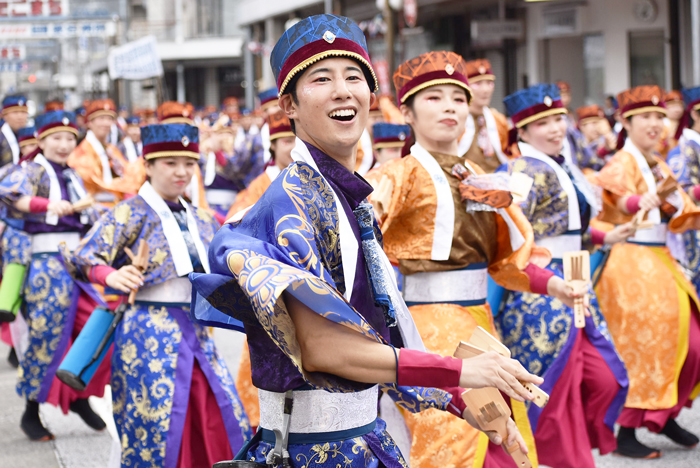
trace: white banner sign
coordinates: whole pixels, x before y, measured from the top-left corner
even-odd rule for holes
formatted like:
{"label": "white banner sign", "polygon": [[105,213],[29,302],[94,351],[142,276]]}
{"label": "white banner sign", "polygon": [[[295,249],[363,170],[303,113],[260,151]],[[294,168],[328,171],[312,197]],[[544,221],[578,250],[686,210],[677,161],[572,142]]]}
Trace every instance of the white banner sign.
{"label": "white banner sign", "polygon": [[31,39],[54,38],[83,37],[107,37],[114,36],[116,32],[115,22],[109,21],[101,21],[99,22],[73,22],[51,23],[4,23],[0,22],[0,40],[5,39]]}
{"label": "white banner sign", "polygon": [[108,58],[108,68],[110,79],[119,79],[140,80],[163,75],[162,63],[158,54],[156,38],[153,36],[148,36],[138,40],[110,50]]}

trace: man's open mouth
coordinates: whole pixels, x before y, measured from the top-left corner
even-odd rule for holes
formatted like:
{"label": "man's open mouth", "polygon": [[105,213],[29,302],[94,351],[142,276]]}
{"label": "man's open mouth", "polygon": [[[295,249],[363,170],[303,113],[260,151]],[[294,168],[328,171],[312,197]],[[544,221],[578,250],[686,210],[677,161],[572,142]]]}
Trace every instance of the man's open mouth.
{"label": "man's open mouth", "polygon": [[355,117],[356,113],[355,109],[341,109],[333,111],[329,114],[329,117],[336,120],[345,122],[350,121]]}

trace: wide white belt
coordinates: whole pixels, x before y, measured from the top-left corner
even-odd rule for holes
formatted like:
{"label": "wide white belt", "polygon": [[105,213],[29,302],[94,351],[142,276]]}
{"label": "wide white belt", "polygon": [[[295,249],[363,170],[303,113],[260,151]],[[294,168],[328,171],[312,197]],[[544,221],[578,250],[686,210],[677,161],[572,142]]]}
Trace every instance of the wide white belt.
{"label": "wide white belt", "polygon": [[654,225],[648,229],[644,229],[636,231],[635,235],[629,238],[627,242],[642,244],[646,244],[667,245],[668,225],[664,223]]}
{"label": "wide white belt", "polygon": [[581,236],[578,232],[574,234],[564,234],[540,239],[535,242],[539,247],[547,248],[550,252],[553,259],[563,259],[564,253],[569,252],[580,251],[582,248],[582,243]]}
{"label": "wide white belt", "polygon": [[206,197],[207,203],[214,205],[220,205],[229,206],[233,204],[236,198],[238,192],[233,190],[219,189],[206,189]]}
{"label": "wide white belt", "polygon": [[136,295],[135,300],[139,302],[154,302],[180,304],[189,304],[191,301],[191,283],[187,277],[181,277],[172,279],[159,284],[139,289]]}
{"label": "wide white belt", "polygon": [[96,201],[102,203],[108,203],[115,202],[118,198],[113,194],[109,192],[98,192],[93,195],[95,200]]}
{"label": "wide white belt", "polygon": [[405,276],[403,290],[404,300],[408,303],[462,302],[467,301],[482,301],[486,299],[488,279],[486,267],[476,269],[467,269],[433,272],[420,272]]}
{"label": "wide white belt", "polygon": [[80,233],[74,232],[55,232],[53,233],[44,233],[34,234],[31,236],[32,250],[32,254],[45,253],[55,253],[59,251],[58,247],[61,242],[65,242],[69,251],[71,251],[78,247],[81,237]]}
{"label": "wide white belt", "polygon": [[[290,433],[319,433],[340,431],[358,428],[370,424],[377,419],[378,385],[366,390],[352,393],[332,393],[322,390],[293,391],[293,407],[290,422]],[[259,389],[260,417],[259,427],[270,430],[282,430],[283,426],[284,398],[286,394],[267,391]]]}

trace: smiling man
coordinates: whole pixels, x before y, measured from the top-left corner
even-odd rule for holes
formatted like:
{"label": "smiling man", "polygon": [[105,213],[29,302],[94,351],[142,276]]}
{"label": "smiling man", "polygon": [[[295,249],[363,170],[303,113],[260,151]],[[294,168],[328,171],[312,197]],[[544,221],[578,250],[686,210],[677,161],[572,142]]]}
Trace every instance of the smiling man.
{"label": "smiling man", "polygon": [[[193,316],[206,323],[245,330],[250,348],[253,382],[260,390],[260,429],[240,456],[250,461],[280,465],[286,453],[291,467],[330,464],[350,467],[405,466],[405,462],[377,415],[378,386],[411,412],[435,407],[462,416],[466,409],[460,397],[462,387],[479,388],[493,385],[517,399],[532,398],[516,379],[540,383],[516,362],[490,352],[466,362],[425,352],[425,348],[393,279],[391,266],[381,247],[381,237],[366,198],[373,188],[353,171],[358,141],[365,127],[377,81],[370,64],[363,32],[350,19],[329,15],[309,17],[286,31],[273,50],[271,61],[280,93],[279,105],[293,124],[297,139],[291,158],[296,162],[285,168],[251,210],[238,215],[241,220],[224,226],[216,235],[210,249],[211,274],[191,275],[196,293]],[[508,440],[528,450],[514,425],[510,425]],[[492,440],[501,444],[501,438],[491,433]]]}

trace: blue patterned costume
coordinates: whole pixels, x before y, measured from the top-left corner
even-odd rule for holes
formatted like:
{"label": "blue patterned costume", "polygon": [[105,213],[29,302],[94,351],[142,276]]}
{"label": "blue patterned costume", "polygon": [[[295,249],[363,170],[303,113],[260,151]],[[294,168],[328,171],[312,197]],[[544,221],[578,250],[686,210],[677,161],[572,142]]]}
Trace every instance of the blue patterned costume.
{"label": "blue patterned costume", "polygon": [[[694,130],[684,129],[683,134],[679,140],[677,146],[668,153],[667,160],[668,164],[682,188],[687,191],[700,183],[700,136]],[[700,234],[694,230],[689,230],[682,234],[682,248],[672,252],[680,264],[690,275],[691,281],[696,290],[700,290]]]}
{"label": "blue patterned costume", "polygon": [[[194,451],[212,452],[203,446],[210,443],[212,431],[219,432],[229,447],[216,446],[216,456],[237,452],[252,433],[229,371],[216,350],[211,333],[207,328],[191,322],[188,314],[190,284],[181,271],[182,259],[188,264],[189,271],[205,271],[201,259],[218,226],[208,213],[183,203],[165,202],[147,181],[137,195],[118,204],[100,218],[70,257],[71,273],[80,279],[92,274],[94,267],[109,266],[118,269],[130,263],[125,247],[135,252],[143,241],[149,248],[148,268],[143,272],[144,282],[136,296],[136,303],[127,309],[115,333],[111,381],[114,417],[121,438],[121,466],[177,467],[182,453],[186,453],[185,464],[195,463]],[[186,148],[197,157],[198,129],[184,123],[142,127],[145,147],[182,140],[182,154]],[[201,422],[201,401],[213,398],[221,416],[209,413],[207,423]],[[192,447],[192,441],[182,435],[197,423],[187,423],[191,416],[203,424],[194,440],[202,442],[202,446]],[[172,229],[179,230],[181,244],[173,244]],[[172,148],[167,148],[160,157],[167,157]],[[108,289],[107,293],[121,293]]]}

